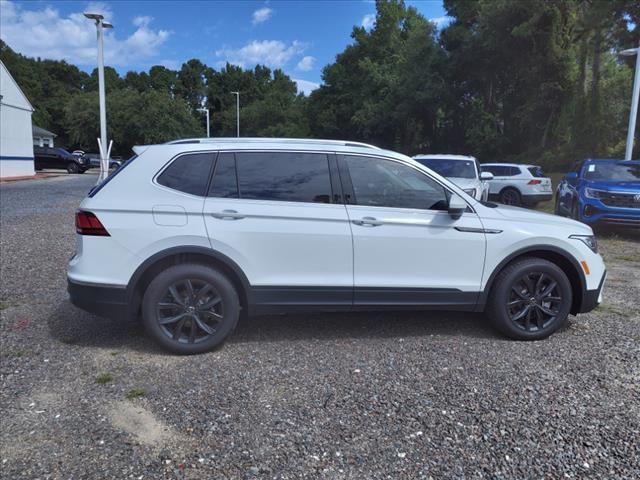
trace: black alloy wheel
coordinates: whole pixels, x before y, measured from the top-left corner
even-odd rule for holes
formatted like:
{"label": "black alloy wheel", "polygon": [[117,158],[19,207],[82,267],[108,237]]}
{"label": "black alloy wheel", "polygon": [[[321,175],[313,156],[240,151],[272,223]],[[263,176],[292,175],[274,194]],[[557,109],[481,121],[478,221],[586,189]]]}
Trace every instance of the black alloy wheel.
{"label": "black alloy wheel", "polygon": [[517,327],[527,332],[534,332],[542,330],[556,320],[560,312],[563,300],[562,294],[557,281],[544,272],[534,272],[523,275],[512,287],[506,305],[511,321]]}
{"label": "black alloy wheel", "polygon": [[507,188],[500,193],[500,200],[502,204],[508,205],[519,206],[521,203],[521,199],[520,195],[518,191],[512,188]]}

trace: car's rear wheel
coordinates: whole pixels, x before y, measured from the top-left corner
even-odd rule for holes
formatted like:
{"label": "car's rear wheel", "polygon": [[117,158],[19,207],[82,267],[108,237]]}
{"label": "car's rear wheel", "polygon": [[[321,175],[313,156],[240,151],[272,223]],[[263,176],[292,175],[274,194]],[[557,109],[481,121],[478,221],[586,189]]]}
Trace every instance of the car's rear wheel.
{"label": "car's rear wheel", "polygon": [[565,273],[555,263],[539,258],[525,258],[506,267],[497,277],[491,292],[486,312],[494,327],[510,338],[522,340],[536,340],[545,338],[565,325],[572,305],[572,291],[570,282]]}
{"label": "car's rear wheel", "polygon": [[75,162],[71,162],[67,164],[67,168],[66,169],[69,174],[76,174],[79,172],[79,168],[77,164]]}
{"label": "car's rear wheel", "polygon": [[516,206],[521,205],[521,196],[519,191],[513,188],[506,188],[500,192],[500,202],[507,205],[514,205]]}
{"label": "car's rear wheel", "polygon": [[220,345],[233,330],[239,320],[240,308],[238,293],[227,277],[220,272],[208,266],[193,264],[185,264],[171,267],[158,274],[151,282],[144,295],[142,309],[144,326],[147,330],[164,348],[179,354],[191,354],[209,351]]}

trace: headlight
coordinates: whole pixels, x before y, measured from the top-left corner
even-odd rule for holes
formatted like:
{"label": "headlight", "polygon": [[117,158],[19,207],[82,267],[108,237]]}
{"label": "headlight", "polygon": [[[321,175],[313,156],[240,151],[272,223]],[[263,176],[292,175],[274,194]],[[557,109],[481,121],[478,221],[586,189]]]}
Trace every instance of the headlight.
{"label": "headlight", "polygon": [[476,189],[474,188],[470,189],[464,189],[463,191],[469,195],[475,198],[476,194]]}
{"label": "headlight", "polygon": [[605,193],[604,191],[591,188],[585,188],[584,192],[584,196],[588,198],[594,199],[598,199],[601,198],[602,194]]}
{"label": "headlight", "polygon": [[596,238],[592,235],[571,235],[569,238],[581,241],[582,242],[590,248],[594,253],[598,253],[598,247]]}

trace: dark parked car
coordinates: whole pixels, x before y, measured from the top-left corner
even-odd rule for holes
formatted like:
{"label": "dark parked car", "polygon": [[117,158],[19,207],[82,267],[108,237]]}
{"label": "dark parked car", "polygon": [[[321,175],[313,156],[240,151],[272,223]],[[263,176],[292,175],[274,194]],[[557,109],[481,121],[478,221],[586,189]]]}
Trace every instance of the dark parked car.
{"label": "dark parked car", "polygon": [[[89,163],[89,168],[100,168],[100,158],[99,154],[95,153],[87,153],[83,155],[88,159]],[[109,169],[119,169],[123,162],[121,157],[111,157],[109,163]]]}
{"label": "dark parked car", "polygon": [[640,227],[640,161],[636,160],[629,161],[617,160],[587,159],[576,163],[571,172],[567,173],[558,186],[557,190],[555,212],[560,215],[569,216],[575,219],[594,226],[602,225]]}
{"label": "dark parked car", "polygon": [[63,148],[57,147],[44,147],[34,146],[34,152],[35,166],[36,170],[47,169],[64,169],[69,173],[73,174],[78,173],[84,173],[89,167],[88,161],[85,157],[72,154]]}

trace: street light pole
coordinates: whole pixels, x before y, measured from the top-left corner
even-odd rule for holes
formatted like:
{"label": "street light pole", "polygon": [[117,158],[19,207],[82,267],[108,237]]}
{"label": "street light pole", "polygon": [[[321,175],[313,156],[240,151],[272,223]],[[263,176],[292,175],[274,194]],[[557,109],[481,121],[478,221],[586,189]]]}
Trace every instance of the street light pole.
{"label": "street light pole", "polygon": [[210,123],[209,112],[209,108],[206,108],[202,107],[204,108],[200,108],[197,110],[206,114],[206,122],[207,138],[211,137],[210,136]]}
{"label": "street light pole", "polygon": [[636,55],[636,62],[633,86],[632,102],[631,105],[628,130],[625,154],[625,160],[631,160],[632,156],[636,124],[638,109],[638,105],[640,93],[640,44],[637,48],[624,50],[620,52],[620,55],[629,56]]}
{"label": "street light pole", "polygon": [[93,13],[84,13],[84,16],[95,21],[97,32],[98,70],[99,92],[100,126],[100,143],[99,147],[101,156],[101,170],[98,183],[108,176],[109,164],[109,159],[110,147],[107,151],[107,135],[106,112],[106,98],[105,91],[104,68],[103,28],[114,28],[111,23],[104,21],[104,15]]}
{"label": "street light pole", "polygon": [[236,95],[236,105],[237,123],[237,137],[240,137],[240,122],[239,103],[239,92],[237,91],[235,92],[230,92],[235,95]]}

